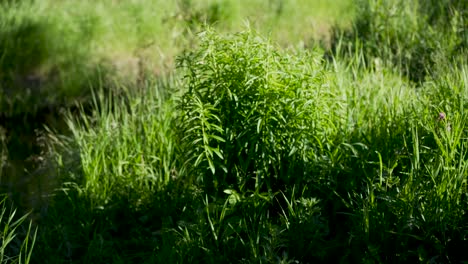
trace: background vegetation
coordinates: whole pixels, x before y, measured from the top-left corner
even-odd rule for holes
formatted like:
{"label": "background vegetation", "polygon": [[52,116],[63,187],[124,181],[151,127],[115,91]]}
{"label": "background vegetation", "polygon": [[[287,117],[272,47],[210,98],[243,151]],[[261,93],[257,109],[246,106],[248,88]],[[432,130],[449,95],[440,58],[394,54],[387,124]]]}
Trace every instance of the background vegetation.
{"label": "background vegetation", "polygon": [[[468,62],[467,49],[468,8],[465,1],[396,0],[316,1],[189,1],[23,1],[5,1],[0,4],[0,85],[2,191],[23,211],[31,211],[29,228],[18,229],[26,216],[13,223],[16,213],[1,218],[3,249],[18,262],[47,263],[339,263],[462,263],[468,261],[468,245],[467,138]],[[7,242],[16,233],[15,244]]]}

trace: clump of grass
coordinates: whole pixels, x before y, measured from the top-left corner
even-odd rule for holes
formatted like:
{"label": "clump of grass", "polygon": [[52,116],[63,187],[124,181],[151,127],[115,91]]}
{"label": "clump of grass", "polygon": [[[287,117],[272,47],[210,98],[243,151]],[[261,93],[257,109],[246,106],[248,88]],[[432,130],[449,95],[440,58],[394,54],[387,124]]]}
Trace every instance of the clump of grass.
{"label": "clump of grass", "polygon": [[[348,239],[368,245],[381,240],[373,237],[381,222],[374,223],[372,213],[380,202],[375,200],[378,190],[392,189],[400,178],[391,174],[400,163],[407,164],[407,159],[397,152],[407,150],[403,138],[410,138],[411,132],[407,126],[415,116],[411,112],[417,109],[409,98],[418,96],[411,85],[401,79],[399,75],[385,69],[359,72],[359,60],[348,66],[351,71],[348,77],[343,68],[334,68],[338,71],[334,75],[320,59],[320,54],[286,52],[277,49],[266,41],[249,32],[225,38],[209,32],[203,33],[199,49],[181,58],[180,64],[186,71],[187,92],[181,98],[183,140],[187,172],[194,182],[201,185],[206,193],[212,196],[215,204],[219,199],[220,191],[224,190],[230,197],[224,203],[259,196],[269,202],[267,211],[258,217],[267,217],[271,227],[262,231],[268,233],[276,227],[287,227],[287,232],[276,237],[284,240],[290,258],[302,260],[308,259],[338,261],[332,253],[345,249],[344,258],[366,258],[353,252],[344,241]],[[311,239],[322,242],[323,254],[302,253],[297,247],[309,252],[310,248],[297,246]],[[294,197],[293,185],[302,190],[307,185],[312,187],[301,195],[303,199]],[[225,221],[222,213],[215,218],[221,226],[234,223]],[[310,236],[297,236],[298,228],[310,230]],[[352,229],[338,228],[339,222],[352,223]],[[310,207],[310,215],[300,207],[301,203]],[[211,227],[215,239],[220,236],[218,229]],[[252,207],[256,215],[261,207]],[[320,197],[322,201],[318,207],[316,197]],[[402,165],[399,170],[404,171],[406,167]],[[286,195],[277,196],[280,191]],[[275,237],[272,232],[267,237]]]}
{"label": "clump of grass", "polygon": [[[24,215],[19,218],[16,215],[16,211],[12,207],[7,205],[7,198],[5,195],[0,202],[1,205],[0,222],[1,231],[0,236],[1,240],[0,249],[0,263],[29,263],[31,260],[31,256],[33,251],[37,233],[37,227],[33,232],[32,221],[29,222],[29,226],[25,230],[23,223],[27,220],[28,214]],[[24,239],[19,237],[24,235]]]}
{"label": "clump of grass", "polygon": [[89,108],[82,107],[79,113],[88,113],[78,116],[68,112],[67,119],[71,134],[67,136],[52,136],[49,157],[55,159],[55,173],[61,183],[60,187],[54,192],[48,210],[39,221],[45,231],[39,234],[38,246],[40,250],[35,256],[39,259],[52,253],[51,262],[63,260],[103,263],[122,261],[140,262],[150,258],[159,238],[155,233],[161,232],[162,224],[157,217],[176,216],[184,189],[178,187],[174,181],[179,181],[178,148],[177,134],[175,129],[176,113],[173,98],[169,96],[175,84],[172,79],[148,81],[142,90],[127,90],[117,95],[100,90],[94,93],[93,105]]}
{"label": "clump of grass", "polygon": [[[193,97],[186,93],[176,100],[172,96],[164,97],[155,86],[149,86],[144,97],[131,95],[129,91],[117,98],[98,93],[95,98],[96,103],[90,115],[70,119],[69,124],[73,137],[69,146],[62,149],[62,172],[67,174],[71,183],[64,186],[58,202],[54,206],[64,206],[59,200],[69,201],[75,206],[65,206],[70,213],[85,224],[85,233],[96,233],[91,238],[71,236],[69,228],[77,221],[66,222],[64,226],[48,225],[47,229],[60,236],[72,245],[62,244],[72,253],[62,252],[63,256],[73,259],[78,258],[74,245],[99,243],[102,260],[93,252],[78,246],[78,250],[86,250],[84,254],[95,262],[108,260],[112,240],[120,245],[127,233],[122,227],[121,214],[143,212],[145,208],[154,208],[150,201],[161,201],[175,205],[170,210],[162,205],[152,214],[143,213],[146,218],[160,214],[165,222],[149,226],[149,230],[130,229],[136,232],[160,233],[164,243],[152,242],[147,246],[154,246],[167,259],[186,261],[201,259],[208,261],[221,261],[239,255],[247,261],[266,259],[275,260],[277,252],[287,255],[282,248],[281,219],[271,210],[278,210],[275,191],[281,189],[286,182],[302,182],[301,177],[288,179],[288,172],[305,170],[299,160],[289,167],[287,163],[288,156],[301,157],[280,144],[291,144],[298,147],[297,153],[306,154],[301,136],[307,136],[298,130],[294,135],[299,135],[297,140],[284,132],[275,137],[280,128],[292,131],[318,115],[305,116],[311,113],[289,108],[288,103],[293,102],[303,111],[308,111],[307,102],[314,106],[324,106],[324,101],[312,100],[312,95],[321,92],[323,74],[319,59],[312,54],[304,53],[297,64],[291,64],[295,55],[283,53],[290,56],[282,60],[279,49],[273,53],[274,47],[256,35],[248,32],[233,37],[228,37],[216,44],[210,55],[226,60],[211,60],[214,64],[223,62],[233,66],[232,71],[225,72],[224,77],[232,76],[232,95],[243,99],[236,102],[242,106],[238,112],[224,108],[240,123],[233,127],[229,135],[233,138],[225,150],[233,159],[237,154],[228,147],[237,149],[247,166],[238,163],[238,157],[231,164],[213,163],[214,170],[222,172],[223,167],[233,169],[228,173],[210,176],[209,162],[204,155],[195,167],[188,165],[185,154],[192,155],[193,140],[199,125],[192,115],[199,112],[189,112],[187,107],[193,106]],[[238,43],[237,56],[245,60],[246,71],[235,63],[223,49],[231,47],[233,42]],[[200,67],[197,60],[204,49],[203,45],[185,59],[184,63],[194,63]],[[210,83],[216,75],[208,73],[206,80],[197,75],[180,83],[193,80],[197,86],[202,81]],[[214,39],[222,40],[213,32],[207,34],[203,42],[207,45]],[[172,188],[190,199],[167,196]],[[285,120],[290,117],[298,117],[289,127]],[[241,129],[245,124],[250,132],[258,135],[247,135]],[[236,107],[235,101],[225,101],[227,107]],[[257,162],[253,159],[260,155],[271,155]],[[115,239],[109,239],[109,233],[120,232]],[[216,182],[219,193],[209,181],[209,177]],[[268,106],[268,100],[278,100],[273,106]],[[253,111],[252,117],[245,119],[243,115]],[[187,91],[202,88],[194,86],[182,90]],[[80,155],[78,168],[75,163],[76,154]],[[263,148],[260,142],[254,140],[264,140],[267,148]],[[281,214],[293,220],[287,211]],[[264,60],[268,59],[273,65],[272,69]],[[177,244],[178,251],[168,250]],[[240,165],[245,166],[245,172],[239,171]],[[249,104],[246,98],[257,99]],[[192,68],[200,73],[204,68]],[[219,91],[212,96],[221,95],[223,91]],[[289,91],[284,89],[287,85],[291,87]],[[246,144],[235,144],[243,140]],[[73,163],[74,169],[67,170]],[[77,210],[84,212],[80,217]],[[180,108],[174,108],[176,101]],[[316,236],[324,236],[323,231]],[[228,252],[225,257],[221,252]]]}
{"label": "clump of grass", "polygon": [[[330,191],[340,198],[332,208],[336,208],[338,216],[343,212],[352,215],[346,220],[351,221],[353,228],[349,231],[355,244],[366,248],[365,253],[359,257],[351,253],[348,257],[383,262],[388,261],[390,256],[397,255],[404,261],[437,258],[446,261],[458,261],[463,259],[452,253],[457,247],[452,241],[465,245],[466,215],[463,207],[466,191],[464,186],[466,181],[464,160],[466,131],[464,119],[465,89],[464,73],[466,65],[457,63],[450,67],[438,69],[437,78],[428,78],[419,90],[394,70],[384,67],[349,65],[346,71],[338,70],[337,83],[346,92],[347,104],[344,125],[341,129],[346,148],[351,150],[352,154],[339,149],[327,155],[339,166],[333,166]],[[365,64],[362,56],[358,53],[352,62]],[[351,72],[351,79],[342,79],[347,75],[342,72]],[[344,221],[341,216],[336,220]]]}
{"label": "clump of grass", "polygon": [[76,118],[69,115],[69,124],[74,140],[74,145],[80,154],[82,177],[80,181],[84,192],[95,200],[97,206],[106,206],[115,196],[118,200],[125,197],[136,202],[144,199],[145,194],[151,194],[169,182],[177,173],[177,151],[178,145],[176,137],[174,102],[165,95],[166,91],[162,91],[157,85],[148,85],[145,96],[127,98],[124,94],[132,94],[132,92],[126,93],[116,96],[102,92],[96,93],[94,99],[95,106],[89,115],[80,116]]}

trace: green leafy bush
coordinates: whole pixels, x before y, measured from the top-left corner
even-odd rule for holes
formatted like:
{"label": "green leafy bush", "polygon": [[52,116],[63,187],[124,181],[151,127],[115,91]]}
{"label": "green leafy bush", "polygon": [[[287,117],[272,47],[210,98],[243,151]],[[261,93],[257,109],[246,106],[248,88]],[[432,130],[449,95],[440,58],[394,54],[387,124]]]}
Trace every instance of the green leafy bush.
{"label": "green leafy bush", "polygon": [[181,128],[185,136],[183,140],[186,144],[188,170],[210,190],[231,187],[242,190],[277,190],[281,184],[300,182],[309,177],[306,173],[309,154],[313,152],[315,137],[328,133],[322,123],[326,122],[327,111],[333,103],[329,101],[331,97],[324,81],[325,73],[318,54],[302,52],[293,54],[281,51],[257,35],[250,32],[246,32],[229,37],[222,37],[210,31],[202,32],[200,47],[179,59],[179,66],[186,71],[185,81],[188,89],[182,97],[180,105],[182,111]]}

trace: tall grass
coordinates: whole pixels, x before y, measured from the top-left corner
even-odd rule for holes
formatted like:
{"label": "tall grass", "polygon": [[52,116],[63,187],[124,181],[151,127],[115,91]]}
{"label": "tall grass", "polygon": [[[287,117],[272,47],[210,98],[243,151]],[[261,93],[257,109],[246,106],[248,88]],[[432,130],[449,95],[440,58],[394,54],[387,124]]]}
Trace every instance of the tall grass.
{"label": "tall grass", "polygon": [[27,218],[27,214],[18,218],[16,215],[16,210],[7,205],[7,198],[5,195],[0,202],[2,209],[0,215],[0,225],[2,229],[0,236],[1,237],[0,254],[0,263],[30,263],[37,233],[37,228],[33,231],[32,221],[29,222],[29,226],[25,229],[24,222]]}
{"label": "tall grass", "polygon": [[[56,247],[65,249],[60,254],[70,260],[101,262],[148,259],[156,261],[219,263],[234,259],[246,262],[264,262],[319,261],[388,262],[397,258],[405,262],[436,259],[449,262],[465,260],[451,252],[466,241],[465,210],[466,185],[464,101],[466,86],[466,65],[462,62],[451,67],[439,67],[437,79],[429,79],[418,88],[401,73],[398,68],[367,66],[364,55],[359,53],[351,60],[324,61],[319,51],[289,50],[281,48],[251,31],[225,36],[208,29],[199,34],[199,47],[179,57],[177,78],[161,83],[148,83],[146,89],[115,94],[95,93],[94,106],[83,116],[68,119],[72,135],[63,149],[57,149],[63,162],[59,170],[68,182],[59,193],[44,228],[64,241],[44,245],[50,239],[45,234],[38,246],[46,252]],[[86,236],[71,235],[79,222]],[[60,214],[62,208],[75,217],[69,219]],[[113,245],[127,249],[119,253]],[[150,251],[132,250],[138,246]]]}
{"label": "tall grass", "polygon": [[167,99],[167,91],[162,90],[168,85],[160,87],[155,84],[149,84],[144,97],[133,97],[126,99],[128,93],[112,95],[101,91],[94,95],[94,109],[89,115],[75,118],[70,115],[69,124],[76,146],[79,150],[81,163],[83,191],[93,196],[98,206],[102,206],[108,203],[113,196],[119,197],[124,196],[131,200],[139,201],[144,198],[143,194],[150,194],[167,184],[177,173],[177,154],[178,144],[176,136],[174,103],[172,99]]}

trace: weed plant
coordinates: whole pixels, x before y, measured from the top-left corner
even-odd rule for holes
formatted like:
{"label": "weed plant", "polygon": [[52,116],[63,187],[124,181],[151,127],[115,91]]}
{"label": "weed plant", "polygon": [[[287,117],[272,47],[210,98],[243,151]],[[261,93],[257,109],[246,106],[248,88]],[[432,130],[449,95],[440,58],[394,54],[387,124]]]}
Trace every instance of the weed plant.
{"label": "weed plant", "polygon": [[[262,191],[275,192],[277,182],[292,184],[304,182],[309,153],[314,151],[311,145],[328,133],[326,116],[331,114],[327,107],[333,107],[332,95],[325,85],[325,74],[316,54],[289,55],[280,51],[255,35],[249,34],[241,34],[233,38],[221,38],[208,30],[204,35],[199,49],[182,57],[179,63],[187,72],[185,80],[188,90],[181,99],[183,141],[188,144],[186,161],[189,171],[210,190],[222,190],[229,187],[238,190]],[[297,178],[289,177],[297,174]]]}

